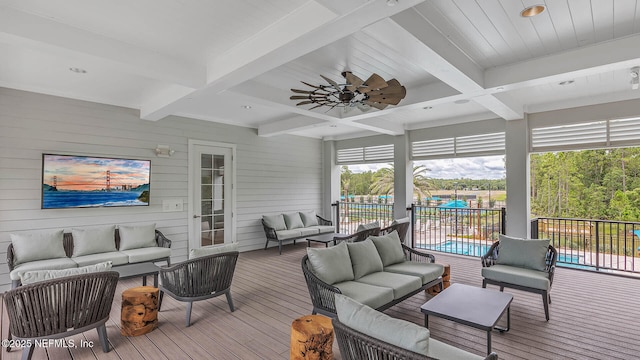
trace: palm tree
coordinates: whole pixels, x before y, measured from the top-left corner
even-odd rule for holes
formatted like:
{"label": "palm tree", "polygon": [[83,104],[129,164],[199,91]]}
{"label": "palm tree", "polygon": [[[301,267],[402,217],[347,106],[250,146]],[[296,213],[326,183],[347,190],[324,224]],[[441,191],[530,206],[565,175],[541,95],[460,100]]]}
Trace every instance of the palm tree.
{"label": "palm tree", "polygon": [[[392,163],[389,168],[383,168],[377,171],[374,175],[374,181],[370,188],[372,193],[377,194],[393,194],[394,190],[394,167]],[[413,190],[418,199],[422,199],[425,197],[430,197],[429,189],[433,187],[431,181],[425,174],[425,172],[430,170],[425,165],[413,166]]]}
{"label": "palm tree", "polygon": [[345,200],[345,202],[348,202],[348,193],[350,185],[352,172],[349,170],[348,166],[342,166],[341,171],[341,187],[344,192]]}

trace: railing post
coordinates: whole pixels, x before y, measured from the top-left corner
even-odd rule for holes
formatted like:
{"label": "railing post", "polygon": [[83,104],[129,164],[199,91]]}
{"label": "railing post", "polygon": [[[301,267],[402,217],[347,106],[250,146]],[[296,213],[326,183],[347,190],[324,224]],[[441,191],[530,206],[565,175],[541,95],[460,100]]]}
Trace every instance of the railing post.
{"label": "railing post", "polygon": [[407,210],[411,212],[410,216],[411,220],[411,230],[410,234],[411,238],[411,248],[415,248],[414,232],[415,230],[415,205],[416,204],[412,203],[410,208],[407,208]]}
{"label": "railing post", "polygon": [[340,203],[341,202],[337,201],[332,205],[336,207],[336,233],[340,233]]}
{"label": "railing post", "polygon": [[537,239],[539,238],[538,219],[539,218],[534,218],[536,219],[531,220],[531,239]]}
{"label": "railing post", "polygon": [[599,261],[600,247],[600,243],[599,228],[600,222],[598,221],[596,221],[595,231],[596,243],[596,271],[600,270],[599,269]]}
{"label": "railing post", "polygon": [[506,209],[507,208],[503,207],[501,209],[501,234],[506,235]]}

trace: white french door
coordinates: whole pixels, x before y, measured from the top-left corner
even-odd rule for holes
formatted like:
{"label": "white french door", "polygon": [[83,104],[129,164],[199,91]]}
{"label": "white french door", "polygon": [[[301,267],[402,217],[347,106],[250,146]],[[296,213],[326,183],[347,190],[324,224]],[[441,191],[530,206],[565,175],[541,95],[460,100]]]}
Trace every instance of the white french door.
{"label": "white french door", "polygon": [[190,191],[193,201],[190,201],[190,248],[197,248],[205,246],[232,242],[234,237],[233,204],[234,198],[233,193],[234,181],[233,160],[234,146],[232,145],[195,141],[190,141],[190,166],[191,170]]}

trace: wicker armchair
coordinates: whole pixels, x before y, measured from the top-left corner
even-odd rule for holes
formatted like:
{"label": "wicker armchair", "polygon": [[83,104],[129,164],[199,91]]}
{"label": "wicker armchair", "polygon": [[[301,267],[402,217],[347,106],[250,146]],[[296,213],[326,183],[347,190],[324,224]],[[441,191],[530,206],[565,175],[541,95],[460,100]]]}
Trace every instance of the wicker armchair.
{"label": "wicker armchair", "polygon": [[[342,359],[347,360],[422,360],[435,359],[428,356],[413,352],[364,334],[341,323],[337,318],[333,318],[332,323]],[[484,360],[498,360],[497,353],[491,353],[484,358]]]}
{"label": "wicker armchair", "polygon": [[7,291],[4,296],[5,303],[9,320],[9,335],[28,345],[23,347],[22,360],[30,359],[38,342],[48,339],[58,339],[84,332],[91,329],[96,328],[99,336],[103,351],[108,353],[109,347],[105,324],[109,317],[119,276],[116,271],[110,271],[77,275],[39,282]]}
{"label": "wicker armchair", "polygon": [[[545,257],[545,272],[548,279],[548,285],[545,289],[533,287],[516,283],[518,276],[510,276],[511,282],[500,281],[488,278],[483,273],[483,283],[482,287],[485,288],[487,284],[491,284],[499,286],[501,292],[506,287],[540,294],[542,297],[546,320],[549,321],[549,305],[551,301],[550,293],[553,280],[557,257],[557,250],[551,245],[549,245]],[[496,261],[498,257],[498,248],[500,241],[495,241],[485,255],[484,254],[481,258],[483,268],[488,268],[496,264]],[[531,282],[529,276],[523,276],[523,283]],[[523,269],[522,271],[532,272],[532,270]]]}
{"label": "wicker armchair", "polygon": [[159,310],[161,306],[164,292],[178,301],[187,302],[186,317],[186,326],[189,327],[193,302],[208,299],[225,294],[230,309],[233,313],[234,309],[230,291],[233,276],[239,252],[232,251],[224,253],[201,257],[189,260],[167,267],[160,268],[159,274],[161,281]]}
{"label": "wicker armchair", "polygon": [[394,231],[394,229],[398,233],[401,243],[405,243],[406,234],[407,234],[410,224],[410,222],[404,222],[400,223],[397,223],[389,226],[380,230],[380,235],[385,235],[390,233]]}
{"label": "wicker armchair", "polygon": [[335,241],[358,242],[366,240],[369,236],[378,236],[380,233],[380,227],[374,227],[376,228],[365,229],[352,234],[348,236],[344,237],[335,238]]}

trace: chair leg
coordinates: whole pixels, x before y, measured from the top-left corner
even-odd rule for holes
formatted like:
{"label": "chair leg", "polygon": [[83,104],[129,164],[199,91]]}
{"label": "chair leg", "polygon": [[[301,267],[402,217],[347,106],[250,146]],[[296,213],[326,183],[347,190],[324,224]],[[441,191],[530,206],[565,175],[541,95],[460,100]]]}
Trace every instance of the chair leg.
{"label": "chair leg", "polygon": [[[9,345],[11,342],[12,338],[12,334],[9,332],[8,334],[8,338],[6,338],[10,341],[7,341],[6,352],[10,352],[11,350],[11,346]],[[0,306],[2,306],[1,304]]]}
{"label": "chair leg", "polygon": [[504,286],[500,286],[500,292],[503,292],[504,290]]}
{"label": "chair leg", "polygon": [[281,255],[282,249],[282,241],[280,240],[278,241],[279,245],[279,255]]}
{"label": "chair leg", "polygon": [[486,279],[483,279],[482,288],[486,288],[487,282],[486,284]]}
{"label": "chair leg", "polygon": [[189,302],[187,303],[186,316],[186,327],[189,327],[190,325],[190,321],[192,309],[193,302]]}
{"label": "chair leg", "polygon": [[161,291],[159,293],[158,311],[158,313],[161,309],[162,302],[163,300],[164,293],[165,292]]}
{"label": "chair leg", "polygon": [[548,294],[547,297],[548,295],[548,300],[549,304],[553,303],[551,302],[551,298],[549,292]]}
{"label": "chair leg", "polygon": [[267,250],[269,242],[269,241],[268,237],[265,244],[265,248],[263,249]]}
{"label": "chair leg", "polygon": [[22,357],[21,355],[21,360],[30,360],[34,351],[35,348],[32,343],[30,345],[23,348]]}
{"label": "chair leg", "polygon": [[105,324],[101,325],[102,326],[97,327],[97,330],[101,344],[103,352],[106,353],[110,351],[109,346]]}
{"label": "chair leg", "polygon": [[235,310],[231,295],[230,290],[225,293],[229,307],[231,312],[234,312]]}
{"label": "chair leg", "polygon": [[542,294],[544,309],[545,313],[546,321],[549,321],[549,305],[548,307],[549,301],[549,296],[546,290]]}

